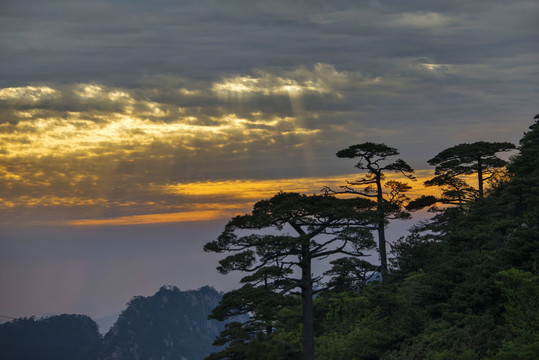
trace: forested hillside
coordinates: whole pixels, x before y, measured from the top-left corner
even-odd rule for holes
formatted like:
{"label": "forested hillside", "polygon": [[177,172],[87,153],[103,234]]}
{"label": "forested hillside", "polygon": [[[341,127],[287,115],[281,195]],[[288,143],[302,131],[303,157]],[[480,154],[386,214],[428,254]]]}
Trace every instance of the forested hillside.
{"label": "forested hillside", "polygon": [[[539,359],[539,285],[537,273],[539,252],[539,123],[534,123],[521,141],[517,155],[513,156],[505,171],[503,162],[495,154],[512,148],[511,144],[482,142],[458,145],[434,157],[431,164],[437,165],[436,176],[425,185],[442,187],[441,197],[428,196],[409,202],[407,209],[411,211],[428,206],[435,215],[431,220],[419,224],[393,246],[391,261],[386,281],[365,283],[365,274],[370,266],[358,258],[345,258],[333,262],[332,279],[314,301],[314,333],[315,355],[316,359],[405,359],[453,360],[458,359]],[[259,241],[262,246],[252,253],[239,253],[223,260],[219,269],[250,271],[253,265],[255,275],[246,276],[244,281],[254,285],[225,295],[221,304],[211,315],[217,318],[247,310],[256,315],[255,322],[231,324],[218,340],[218,344],[229,344],[225,350],[212,355],[209,359],[308,359],[313,357],[303,354],[301,297],[274,290],[275,298],[260,297],[264,306],[258,306],[253,286],[264,287],[268,279],[286,289],[285,273],[269,266],[263,275],[253,261],[266,265],[277,257],[260,238],[253,235],[250,241]],[[242,218],[232,220],[216,243],[224,250],[229,232]],[[480,188],[470,187],[460,176],[474,173],[479,176]],[[260,215],[256,204],[253,213],[242,219],[249,229],[264,228],[247,222]],[[373,152],[362,154],[372,164]],[[239,300],[247,301],[251,306],[245,308]],[[269,300],[275,305],[270,312]],[[287,262],[279,258],[282,266]],[[235,298],[239,301],[225,301]]]}
{"label": "forested hillside", "polygon": [[437,211],[433,219],[416,227],[409,236],[400,240],[394,248],[393,271],[387,283],[365,288],[359,292],[327,293],[318,298],[320,321],[318,344],[318,357],[327,359],[537,359],[539,355],[539,286],[537,274],[539,255],[539,124],[535,123],[521,141],[519,153],[508,166],[509,173],[497,180],[483,198],[479,197],[457,206]]}

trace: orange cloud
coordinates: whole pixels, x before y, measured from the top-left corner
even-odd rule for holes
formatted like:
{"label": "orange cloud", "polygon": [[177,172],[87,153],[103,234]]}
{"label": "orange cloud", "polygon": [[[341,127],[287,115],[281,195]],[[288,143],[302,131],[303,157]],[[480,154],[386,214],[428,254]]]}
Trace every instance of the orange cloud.
{"label": "orange cloud", "polygon": [[[172,194],[177,194],[197,196],[210,196],[231,197],[237,199],[260,199],[269,197],[279,191],[306,193],[319,193],[324,187],[328,186],[337,191],[339,186],[346,184],[346,180],[352,180],[358,177],[358,174],[347,174],[336,176],[295,178],[289,179],[255,180],[237,180],[215,181],[171,184],[162,186],[156,186],[154,189],[161,192]],[[420,170],[416,172],[417,181],[412,181],[398,174],[388,174],[385,181],[396,180],[408,183],[412,188],[408,194],[412,197],[433,193],[433,188],[424,188],[423,181],[430,179],[433,175],[433,170]]]}
{"label": "orange cloud", "polygon": [[92,226],[115,225],[126,225],[149,224],[181,222],[199,221],[210,220],[225,217],[225,213],[221,210],[207,210],[203,211],[194,211],[159,214],[152,214],[129,216],[107,219],[85,219],[68,221],[64,224],[79,226]]}
{"label": "orange cloud", "polygon": [[[306,193],[319,193],[324,186],[329,186],[337,190],[339,185],[345,184],[347,179],[352,180],[358,174],[349,174],[333,177],[322,177],[264,180],[237,180],[200,182],[173,184],[164,186],[153,186],[153,191],[177,195],[185,195],[198,200],[196,203],[188,204],[185,211],[179,212],[146,214],[104,219],[83,219],[66,221],[66,224],[76,226],[95,226],[118,225],[148,224],[199,221],[229,218],[247,212],[254,202],[270,197],[279,191]],[[412,199],[421,195],[437,193],[439,189],[424,188],[422,182],[432,177],[432,170],[422,170],[415,172],[418,180],[413,182],[394,174],[387,176],[386,180],[399,180],[408,183],[412,188],[408,194]]]}

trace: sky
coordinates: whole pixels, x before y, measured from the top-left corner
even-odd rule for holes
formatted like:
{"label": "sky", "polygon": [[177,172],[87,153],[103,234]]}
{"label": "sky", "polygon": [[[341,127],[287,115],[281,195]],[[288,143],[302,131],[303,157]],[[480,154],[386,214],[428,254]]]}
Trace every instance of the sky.
{"label": "sky", "polygon": [[[419,180],[413,184],[412,197],[422,193],[421,182],[433,174],[426,161],[445,148],[468,141],[508,141],[517,143],[538,111],[539,77],[539,4],[532,0],[423,1],[191,0],[101,0],[3,0],[0,5],[0,269],[0,315],[15,317],[60,313],[81,313],[98,317],[120,312],[132,296],[153,294],[163,285],[175,285],[184,290],[210,285],[223,292],[236,287],[241,274],[222,276],[215,271],[219,256],[202,252],[203,245],[217,237],[230,217],[248,212],[253,203],[283,190],[317,194],[325,185],[336,187],[355,177],[353,161],[335,158],[338,150],[367,141],[384,143],[400,150],[400,157],[416,169]],[[414,222],[393,224],[392,239],[402,235]]]}

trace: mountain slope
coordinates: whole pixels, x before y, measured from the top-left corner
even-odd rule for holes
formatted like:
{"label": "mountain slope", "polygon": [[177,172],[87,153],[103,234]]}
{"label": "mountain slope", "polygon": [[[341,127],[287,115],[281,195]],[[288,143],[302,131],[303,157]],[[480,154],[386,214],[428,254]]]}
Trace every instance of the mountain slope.
{"label": "mountain slope", "polygon": [[181,291],[176,287],[161,287],[155,295],[149,297],[135,296],[129,303],[127,309],[122,312],[117,321],[104,338],[99,360],[131,360],[138,359],[151,360],[184,359],[189,360],[202,359],[216,349],[212,345],[214,338],[224,329],[224,324],[213,320],[207,320],[207,316],[219,302],[222,296],[214,289],[207,286],[195,291]]}

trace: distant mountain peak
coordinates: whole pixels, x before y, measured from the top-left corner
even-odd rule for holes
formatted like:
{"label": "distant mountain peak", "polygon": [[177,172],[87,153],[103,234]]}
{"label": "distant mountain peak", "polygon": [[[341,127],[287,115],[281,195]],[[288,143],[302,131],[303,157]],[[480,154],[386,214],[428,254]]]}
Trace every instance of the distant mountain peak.
{"label": "distant mountain peak", "polygon": [[202,359],[215,350],[211,343],[224,328],[224,324],[207,318],[212,309],[216,307],[223,295],[207,285],[197,290],[182,291],[176,286],[167,285],[161,287],[152,297],[137,296],[131,299],[127,307],[120,315],[118,319],[104,338],[99,360],[116,360],[140,358],[149,360],[156,359],[182,359],[191,360]]}

